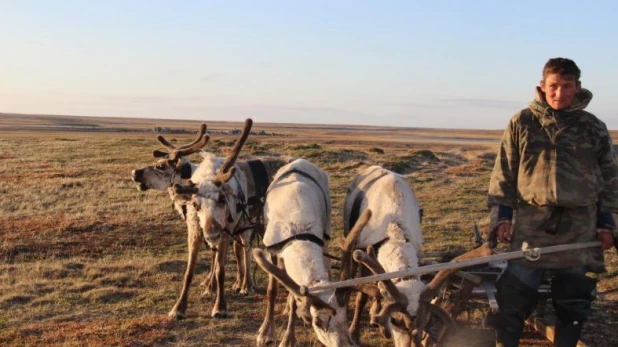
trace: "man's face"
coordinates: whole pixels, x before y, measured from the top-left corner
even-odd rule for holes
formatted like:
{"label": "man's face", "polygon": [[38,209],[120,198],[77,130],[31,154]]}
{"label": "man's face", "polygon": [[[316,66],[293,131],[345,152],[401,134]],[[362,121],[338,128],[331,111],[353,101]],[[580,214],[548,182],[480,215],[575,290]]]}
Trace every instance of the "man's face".
{"label": "man's face", "polygon": [[545,94],[547,103],[555,110],[561,110],[570,106],[575,96],[581,89],[581,83],[570,77],[564,77],[557,74],[548,74],[542,82],[541,80],[540,87]]}

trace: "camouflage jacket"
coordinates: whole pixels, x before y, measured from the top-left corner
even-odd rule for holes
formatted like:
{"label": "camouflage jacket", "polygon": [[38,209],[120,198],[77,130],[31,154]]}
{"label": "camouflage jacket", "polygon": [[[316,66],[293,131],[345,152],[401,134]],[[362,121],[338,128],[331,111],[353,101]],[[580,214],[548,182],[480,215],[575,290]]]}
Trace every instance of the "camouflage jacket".
{"label": "camouflage jacket", "polygon": [[[515,212],[511,250],[519,250],[524,241],[532,247],[540,247],[568,243],[591,241],[596,239],[597,214],[603,212],[618,212],[618,168],[611,139],[604,123],[584,110],[592,98],[592,93],[584,89],[577,94],[571,106],[567,110],[555,111],[545,103],[544,93],[537,87],[535,101],[512,117],[504,133],[489,185],[488,204],[492,209],[490,227],[491,231],[497,226],[496,205],[510,206]],[[588,265],[592,271],[603,271],[603,257],[600,250],[595,250],[556,254],[544,256],[536,263],[527,266],[554,268]]]}

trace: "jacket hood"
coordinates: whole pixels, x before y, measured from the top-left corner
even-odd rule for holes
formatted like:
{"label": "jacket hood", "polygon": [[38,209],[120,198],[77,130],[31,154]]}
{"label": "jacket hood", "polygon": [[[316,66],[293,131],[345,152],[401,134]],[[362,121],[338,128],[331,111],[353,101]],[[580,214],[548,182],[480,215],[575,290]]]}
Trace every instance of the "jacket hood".
{"label": "jacket hood", "polygon": [[592,99],[593,95],[589,90],[582,88],[581,91],[576,94],[570,106],[562,110],[553,110],[547,103],[545,94],[538,85],[535,89],[535,98],[529,105],[529,107],[532,112],[540,121],[543,126],[553,123],[560,123],[564,121],[568,122],[577,116],[579,112],[585,109]]}

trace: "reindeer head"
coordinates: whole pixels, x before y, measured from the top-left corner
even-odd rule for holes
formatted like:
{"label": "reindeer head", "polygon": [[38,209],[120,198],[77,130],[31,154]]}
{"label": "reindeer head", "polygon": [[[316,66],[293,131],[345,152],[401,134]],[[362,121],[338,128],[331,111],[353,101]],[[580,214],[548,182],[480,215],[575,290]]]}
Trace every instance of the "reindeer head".
{"label": "reindeer head", "polygon": [[183,178],[188,179],[191,174],[191,169],[190,165],[183,157],[198,151],[206,145],[209,139],[208,135],[205,135],[206,129],[206,124],[202,124],[197,137],[192,143],[177,148],[166,140],[163,136],[158,135],[157,140],[171,151],[170,153],[154,150],[152,156],[159,159],[152,165],[137,169],[132,171],[132,180],[138,184],[138,191],[144,191],[150,189],[164,191],[176,183],[180,183]]}
{"label": "reindeer head", "polygon": [[[419,295],[411,296],[417,301],[416,305],[409,305],[409,295],[405,295],[405,286],[395,285],[392,280],[381,281],[378,285],[385,304],[382,308],[375,303],[371,310],[371,323],[378,326],[385,338],[393,338],[394,346],[421,346],[421,333],[425,329],[432,315],[438,315],[448,324],[451,318],[440,308],[430,303],[431,299],[435,296],[440,288],[457,269],[440,270],[428,285],[422,285],[423,290]],[[369,246],[367,252],[356,250],[353,255],[354,260],[363,264],[375,274],[386,273],[381,264],[377,261],[373,247]],[[453,259],[455,261],[491,255],[491,249],[487,243],[482,246]],[[418,294],[418,289],[413,291]]]}
{"label": "reindeer head", "polygon": [[175,194],[191,195],[193,205],[197,213],[200,225],[208,241],[214,245],[218,244],[221,238],[221,233],[226,230],[231,232],[240,218],[239,204],[247,201],[240,201],[240,192],[246,192],[246,178],[240,172],[234,180],[236,169],[234,165],[243,146],[250,132],[252,120],[247,118],[243,131],[229,156],[223,161],[211,154],[204,155],[204,159],[191,178],[192,184],[188,186],[174,185]]}
{"label": "reindeer head", "polygon": [[[268,261],[264,252],[256,248],[253,252],[256,260],[262,269],[279,281],[294,297],[298,307],[296,313],[306,323],[311,325],[321,343],[327,346],[355,346],[349,333],[347,321],[347,307],[348,289],[323,291],[316,294],[311,294],[306,287],[302,287],[291,277],[302,278],[308,276],[315,279],[321,277],[314,271],[304,266],[308,264],[291,264],[286,268],[290,274],[284,270],[283,257],[279,258],[280,268]],[[290,245],[287,250],[282,251],[282,255],[287,251],[301,254],[311,247],[318,247],[317,253],[322,254],[322,248],[308,241],[304,245],[294,244]],[[351,232],[357,234],[365,227],[371,215],[371,211],[366,210],[360,217]],[[346,263],[342,265],[341,280],[347,280],[350,276],[351,258]],[[317,261],[312,263],[319,268],[324,265]],[[310,253],[308,255],[302,257],[311,257]],[[324,283],[324,279],[317,282]]]}
{"label": "reindeer head", "polygon": [[[272,264],[267,258],[263,250],[254,248],[253,253],[255,259],[262,269],[275,278],[293,295],[297,305],[297,314],[306,324],[310,324],[313,328],[320,342],[327,346],[354,346],[348,331],[346,312],[345,306],[341,306],[336,300],[328,300],[333,298],[334,290],[326,291],[316,294],[311,294],[299,286],[290,276],[286,271]],[[283,258],[279,258],[279,262],[283,262]]]}
{"label": "reindeer head", "polygon": [[[411,346],[412,342],[418,339],[414,327],[414,318],[418,304],[418,299],[420,292],[416,294],[417,289],[414,283],[398,286],[390,280],[386,280],[378,283],[381,295],[383,299],[381,303],[376,299],[371,309],[371,323],[378,326],[383,335],[387,338],[393,338],[394,346]],[[356,250],[353,254],[354,260],[364,265],[375,274],[385,273],[385,270],[377,260],[372,246],[370,246],[367,253],[361,250]],[[412,300],[416,300],[416,305],[409,306],[409,296]],[[415,312],[409,312],[410,308]]]}

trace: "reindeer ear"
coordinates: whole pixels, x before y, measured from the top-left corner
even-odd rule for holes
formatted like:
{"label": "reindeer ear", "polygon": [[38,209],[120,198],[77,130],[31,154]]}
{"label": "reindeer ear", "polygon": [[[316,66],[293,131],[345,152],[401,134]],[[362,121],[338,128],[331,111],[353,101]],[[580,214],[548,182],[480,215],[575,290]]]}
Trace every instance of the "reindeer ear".
{"label": "reindeer ear", "polygon": [[156,150],[155,149],[152,153],[153,157],[156,158],[160,158],[167,157],[168,155],[168,153],[162,151]]}
{"label": "reindeer ear", "polygon": [[173,187],[176,194],[197,194],[199,191],[198,187],[194,186],[195,185],[189,186],[183,186],[177,183],[173,185]]}

